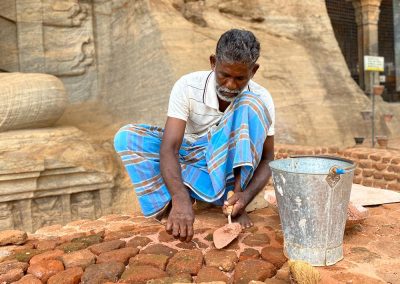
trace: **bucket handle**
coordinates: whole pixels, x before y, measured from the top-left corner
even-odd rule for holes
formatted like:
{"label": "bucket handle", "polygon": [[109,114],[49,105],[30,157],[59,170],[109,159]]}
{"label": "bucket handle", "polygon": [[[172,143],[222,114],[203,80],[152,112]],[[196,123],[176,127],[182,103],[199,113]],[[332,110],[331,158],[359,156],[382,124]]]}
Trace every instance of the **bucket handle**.
{"label": "bucket handle", "polygon": [[342,168],[338,166],[332,166],[330,169],[328,174],[326,178],[326,181],[331,188],[335,187],[336,185],[340,180],[342,174],[346,174],[348,171],[353,170],[356,166],[356,165],[353,161],[346,159],[338,157],[335,157],[327,155],[291,155],[290,158],[303,158],[307,157],[316,158],[322,158],[340,160],[351,164],[350,166],[343,168]]}
{"label": "bucket handle", "polygon": [[341,168],[337,166],[332,166],[330,169],[328,174],[326,178],[326,181],[331,188],[332,188],[340,181],[341,175],[345,174],[346,173],[350,170],[354,168],[354,165],[344,168]]}

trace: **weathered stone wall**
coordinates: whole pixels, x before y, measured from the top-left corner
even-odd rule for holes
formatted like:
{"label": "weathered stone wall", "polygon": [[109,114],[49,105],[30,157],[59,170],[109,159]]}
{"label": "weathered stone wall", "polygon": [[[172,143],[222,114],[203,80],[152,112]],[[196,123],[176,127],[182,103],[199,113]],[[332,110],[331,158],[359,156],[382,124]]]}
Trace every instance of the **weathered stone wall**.
{"label": "weathered stone wall", "polygon": [[[125,122],[143,122],[160,125],[164,124],[169,93],[176,79],[188,72],[209,69],[208,56],[214,52],[216,41],[222,32],[233,27],[250,29],[256,33],[262,44],[261,68],[254,79],[269,89],[274,97],[277,110],[277,141],[281,143],[315,145],[351,145],[353,136],[359,135],[369,127],[362,122],[360,111],[370,108],[368,99],[360,90],[351,77],[335,38],[326,9],[325,1],[263,0],[186,1],[180,0],[149,1],[107,0],[88,1],[84,0],[45,0],[42,5],[35,2],[24,0],[3,0],[0,15],[1,30],[5,44],[0,46],[0,68],[9,71],[35,72],[42,72],[57,75],[64,83],[69,94],[70,110],[89,102],[99,104],[98,108],[79,108],[81,112],[67,111],[60,123],[77,125],[90,132],[93,125],[112,128],[114,132]],[[400,120],[395,116],[392,123],[394,127],[383,126],[381,116],[389,106],[382,102],[377,111],[378,125],[384,135],[400,136]],[[112,123],[103,118],[110,114],[115,118]],[[87,117],[96,117],[90,126],[87,122]]]}

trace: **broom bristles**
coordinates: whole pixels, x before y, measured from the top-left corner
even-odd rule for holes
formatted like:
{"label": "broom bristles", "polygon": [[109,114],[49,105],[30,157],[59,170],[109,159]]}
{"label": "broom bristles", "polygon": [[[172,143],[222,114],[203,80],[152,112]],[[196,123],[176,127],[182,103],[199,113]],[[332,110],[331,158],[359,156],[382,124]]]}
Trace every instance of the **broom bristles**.
{"label": "broom bristles", "polygon": [[295,283],[300,284],[316,284],[318,283],[320,279],[320,275],[318,271],[312,266],[308,263],[304,261],[296,260],[290,260],[288,264],[289,264],[289,269],[291,277],[294,281]]}

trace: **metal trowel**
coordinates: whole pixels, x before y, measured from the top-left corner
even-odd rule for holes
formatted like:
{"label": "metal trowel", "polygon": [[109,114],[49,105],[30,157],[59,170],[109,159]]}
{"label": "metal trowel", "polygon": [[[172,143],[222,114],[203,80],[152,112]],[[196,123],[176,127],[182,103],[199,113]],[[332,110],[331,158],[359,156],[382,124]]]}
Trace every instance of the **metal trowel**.
{"label": "metal trowel", "polygon": [[[226,246],[234,240],[240,233],[242,229],[240,224],[238,223],[232,223],[231,218],[231,214],[233,209],[233,205],[228,207],[227,206],[228,216],[228,224],[227,224],[220,228],[214,231],[213,236],[213,240],[214,244],[217,249],[220,249]],[[234,194],[235,193],[231,190],[228,194],[227,199],[231,198]]]}

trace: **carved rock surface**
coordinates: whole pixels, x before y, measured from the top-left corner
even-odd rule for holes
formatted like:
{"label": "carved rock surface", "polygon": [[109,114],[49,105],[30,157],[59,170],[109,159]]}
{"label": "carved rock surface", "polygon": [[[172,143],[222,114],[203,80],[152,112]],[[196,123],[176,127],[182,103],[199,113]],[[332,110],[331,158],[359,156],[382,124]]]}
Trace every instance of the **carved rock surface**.
{"label": "carved rock surface", "polygon": [[[59,127],[42,129],[9,131],[0,133],[0,206],[0,230],[19,228],[29,232],[34,231],[45,225],[56,224],[64,224],[77,219],[94,219],[111,212],[113,194],[118,193],[112,190],[114,185],[115,165],[113,154],[96,145],[90,138],[81,131],[73,127]],[[67,228],[64,233],[68,233]]]}
{"label": "carved rock surface", "polygon": [[59,79],[54,76],[43,74],[0,73],[0,132],[12,129],[24,129],[52,126],[61,116],[67,105],[67,95],[63,84]]}

